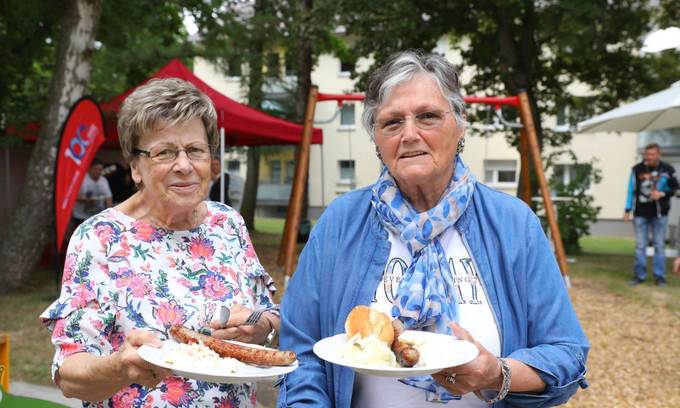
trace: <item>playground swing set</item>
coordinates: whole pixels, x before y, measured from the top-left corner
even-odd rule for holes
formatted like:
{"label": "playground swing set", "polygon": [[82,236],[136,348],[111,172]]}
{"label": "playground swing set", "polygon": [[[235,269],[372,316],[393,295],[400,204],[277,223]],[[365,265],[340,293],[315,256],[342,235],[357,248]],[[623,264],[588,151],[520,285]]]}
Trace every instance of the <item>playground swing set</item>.
{"label": "playground swing set", "polygon": [[[568,264],[560,232],[558,227],[556,213],[544,171],[530,103],[527,92],[521,91],[516,96],[496,97],[464,97],[467,104],[483,104],[491,107],[495,112],[494,126],[499,129],[507,127],[520,130],[519,148],[521,159],[520,186],[521,184],[520,198],[529,206],[532,200],[530,185],[529,162],[533,164],[550,233],[559,267],[567,288],[571,287]],[[359,93],[343,94],[332,94],[320,93],[317,86],[312,86],[309,93],[303,126],[303,133],[297,154],[295,173],[278,259],[278,265],[284,268],[285,276],[284,288],[294,271],[296,262],[295,247],[299,230],[304,190],[309,172],[310,146],[316,103],[327,101],[337,101],[339,110],[345,101],[363,101],[364,95]],[[501,107],[515,107],[519,111],[520,123],[509,122],[503,117]],[[337,116],[337,111],[331,120]]]}

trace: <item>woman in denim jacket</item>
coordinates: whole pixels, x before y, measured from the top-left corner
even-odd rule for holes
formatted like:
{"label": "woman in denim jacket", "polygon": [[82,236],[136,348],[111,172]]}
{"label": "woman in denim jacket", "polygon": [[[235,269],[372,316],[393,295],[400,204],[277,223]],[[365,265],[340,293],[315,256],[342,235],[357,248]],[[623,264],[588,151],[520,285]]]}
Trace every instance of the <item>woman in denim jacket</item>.
{"label": "woman in denim jacket", "polygon": [[[385,166],[375,185],[338,197],[322,215],[301,255],[297,269],[283,298],[280,347],[297,351],[300,367],[281,381],[279,407],[427,407],[438,401],[456,407],[554,406],[566,402],[579,387],[586,387],[585,363],[589,345],[574,312],[552,252],[536,215],[521,201],[480,184],[461,159],[467,122],[456,70],[443,57],[408,51],[395,55],[371,77],[366,94],[363,122],[376,144],[376,152]],[[319,359],[311,349],[318,340],[344,332],[345,319],[355,305],[369,305],[401,320],[407,329],[449,334],[473,342],[480,352],[473,361],[427,376],[399,379],[364,375]]]}

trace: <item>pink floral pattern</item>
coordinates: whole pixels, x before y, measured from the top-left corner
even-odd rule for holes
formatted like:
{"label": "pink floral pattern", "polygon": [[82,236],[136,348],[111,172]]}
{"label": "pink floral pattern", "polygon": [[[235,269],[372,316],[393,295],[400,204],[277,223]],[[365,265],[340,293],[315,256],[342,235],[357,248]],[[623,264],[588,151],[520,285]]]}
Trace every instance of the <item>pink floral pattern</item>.
{"label": "pink floral pattern", "polygon": [[[53,376],[66,357],[79,352],[88,352],[95,355],[109,355],[123,346],[126,333],[134,328],[153,332],[163,339],[167,339],[170,325],[180,324],[195,329],[207,328],[218,305],[238,303],[250,308],[273,307],[272,293],[276,290],[270,277],[261,266],[242,218],[236,211],[219,203],[207,202],[208,214],[203,224],[189,231],[173,231],[157,228],[144,221],[134,219],[115,209],[108,209],[84,222],[73,235],[66,258],[61,295],[40,317],[52,333],[52,341],[56,348],[53,366]],[[256,400],[255,386],[250,384],[237,385],[215,384],[169,376],[153,390],[134,384],[120,391],[106,401],[83,404],[90,407],[192,407],[197,406],[254,407]]]}
{"label": "pink floral pattern", "polygon": [[173,301],[168,302],[161,302],[155,310],[156,316],[156,320],[159,324],[164,326],[168,328],[174,325],[181,325],[186,320],[186,316],[182,308]]}

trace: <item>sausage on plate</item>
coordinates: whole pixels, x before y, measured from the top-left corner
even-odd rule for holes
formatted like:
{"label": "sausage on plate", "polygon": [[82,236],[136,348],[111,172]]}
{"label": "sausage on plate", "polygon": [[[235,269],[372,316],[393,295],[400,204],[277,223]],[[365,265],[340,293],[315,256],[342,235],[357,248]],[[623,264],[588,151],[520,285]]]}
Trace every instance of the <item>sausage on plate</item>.
{"label": "sausage on plate", "polygon": [[172,326],[169,331],[170,333],[177,341],[188,344],[201,342],[222,357],[227,357],[234,358],[244,363],[263,366],[283,366],[292,364],[296,359],[296,354],[292,351],[283,351],[261,347],[253,347],[222,340],[211,337],[181,326]]}
{"label": "sausage on plate", "polygon": [[418,363],[419,359],[419,351],[410,344],[399,340],[399,337],[404,330],[403,323],[397,319],[392,320],[392,324],[394,331],[394,337],[395,339],[392,344],[392,350],[395,355],[398,364],[403,367],[412,367]]}

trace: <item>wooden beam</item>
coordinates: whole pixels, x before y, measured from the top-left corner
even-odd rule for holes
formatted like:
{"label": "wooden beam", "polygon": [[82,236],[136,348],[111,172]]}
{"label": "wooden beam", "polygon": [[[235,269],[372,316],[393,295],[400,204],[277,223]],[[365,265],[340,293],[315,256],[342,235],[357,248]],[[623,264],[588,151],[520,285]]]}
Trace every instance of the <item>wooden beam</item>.
{"label": "wooden beam", "polygon": [[542,198],[558,263],[568,287],[569,285],[569,271],[564,248],[560,232],[558,227],[556,215],[543,169],[540,149],[537,138],[530,104],[528,96],[526,92],[521,92],[518,94],[520,101],[520,113],[528,143]]}
{"label": "wooden beam", "polygon": [[309,92],[304,122],[303,134],[301,139],[297,158],[294,178],[284,230],[284,235],[282,238],[279,259],[283,263],[286,279],[292,275],[295,267],[295,249],[299,228],[305,186],[307,181],[310,157],[310,149],[313,126],[313,121],[317,99],[318,91],[318,87],[313,85]]}
{"label": "wooden beam", "polygon": [[531,192],[530,169],[530,157],[528,139],[524,126],[520,131],[519,148],[521,161],[520,174],[520,197],[527,205],[531,206]]}

